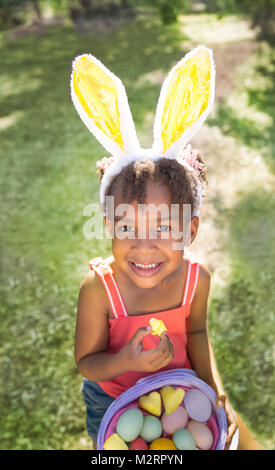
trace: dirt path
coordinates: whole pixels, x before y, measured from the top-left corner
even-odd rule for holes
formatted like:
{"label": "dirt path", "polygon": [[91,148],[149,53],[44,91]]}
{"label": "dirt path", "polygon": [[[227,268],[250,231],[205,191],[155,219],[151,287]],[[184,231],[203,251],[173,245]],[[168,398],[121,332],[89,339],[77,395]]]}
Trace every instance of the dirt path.
{"label": "dirt path", "polygon": [[227,45],[226,44],[220,45],[208,45],[212,48],[216,67],[216,80],[215,99],[216,105],[226,100],[229,94],[234,90],[235,84],[235,76],[238,66],[245,62],[252,53],[256,51],[257,45],[255,41],[245,41],[239,42],[233,42]]}
{"label": "dirt path", "polygon": [[[208,169],[209,186],[206,192],[200,218],[200,227],[198,235],[192,246],[192,250],[204,261],[213,274],[215,282],[221,285],[226,284],[226,279],[230,272],[230,259],[225,259],[225,254],[221,248],[224,237],[227,236],[229,219],[223,218],[221,224],[219,218],[219,207],[232,212],[240,197],[247,191],[251,191],[251,188],[262,190],[264,183],[264,190],[272,194],[272,190],[275,186],[275,177],[271,174],[265,161],[261,156],[259,152],[237,142],[235,138],[223,135],[221,129],[217,127],[208,127],[206,122],[191,143],[201,150]],[[227,101],[230,94],[234,93],[236,74],[239,66],[243,64],[256,50],[257,44],[253,41],[246,41],[220,46],[212,46],[216,65],[216,95],[215,106]]]}

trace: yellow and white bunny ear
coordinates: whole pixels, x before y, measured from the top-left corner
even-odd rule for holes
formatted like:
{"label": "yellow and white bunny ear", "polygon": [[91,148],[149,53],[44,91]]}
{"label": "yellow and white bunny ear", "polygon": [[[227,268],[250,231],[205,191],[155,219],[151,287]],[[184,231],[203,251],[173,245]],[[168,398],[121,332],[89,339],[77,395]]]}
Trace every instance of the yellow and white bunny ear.
{"label": "yellow and white bunny ear", "polygon": [[214,101],[215,87],[215,65],[213,60],[212,51],[204,46],[199,46],[190,52],[173,67],[164,82],[161,91],[157,107],[154,128],[154,138],[153,151],[154,155],[161,155],[170,158],[175,157],[178,153],[194,135],[202,124],[210,112]]}
{"label": "yellow and white bunny ear", "polygon": [[90,54],[84,54],[79,56],[74,60],[71,78],[71,96],[76,109],[84,123],[97,139],[113,156],[117,157],[138,152],[140,148],[137,136],[125,89],[120,79],[107,69],[100,61]]}

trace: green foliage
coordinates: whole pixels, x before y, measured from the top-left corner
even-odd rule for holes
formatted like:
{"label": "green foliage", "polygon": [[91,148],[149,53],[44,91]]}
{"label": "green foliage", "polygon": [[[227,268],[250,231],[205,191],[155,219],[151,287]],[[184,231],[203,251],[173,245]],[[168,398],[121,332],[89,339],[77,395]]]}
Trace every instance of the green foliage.
{"label": "green foliage", "polygon": [[186,0],[158,0],[157,3],[160,13],[161,19],[164,25],[165,24],[169,24],[176,23],[178,20],[178,16],[180,12],[181,11],[186,10],[188,6],[188,1]]}
{"label": "green foliage", "polygon": [[225,14],[229,12],[239,12],[250,16],[252,23],[252,27],[259,27],[259,39],[267,40],[273,43],[275,40],[275,0],[259,0],[255,1],[247,0],[206,0],[206,6],[208,10],[218,12],[221,14]]}
{"label": "green foliage", "polygon": [[205,3],[207,11],[212,12],[221,12],[225,13],[233,11],[236,9],[236,0],[205,0]]}
{"label": "green foliage", "polygon": [[177,22],[178,14],[178,9],[176,5],[168,1],[162,1],[159,6],[161,18],[163,23],[166,24],[170,24],[176,22]]}
{"label": "green foliage", "polygon": [[0,0],[0,26],[4,26],[8,27],[12,24],[18,24],[22,21],[24,20],[20,19],[20,15],[24,12],[29,2],[28,0]]}

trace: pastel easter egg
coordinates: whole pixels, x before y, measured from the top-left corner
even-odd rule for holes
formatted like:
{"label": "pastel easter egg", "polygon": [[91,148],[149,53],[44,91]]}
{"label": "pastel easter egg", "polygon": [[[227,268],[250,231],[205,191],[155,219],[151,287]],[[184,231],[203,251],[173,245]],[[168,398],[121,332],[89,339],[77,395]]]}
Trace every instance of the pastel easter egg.
{"label": "pastel easter egg", "polygon": [[213,441],[213,435],[211,431],[206,424],[199,422],[191,420],[187,425],[187,429],[193,436],[195,440],[197,447],[203,450],[208,450],[212,447]]}
{"label": "pastel easter egg", "polygon": [[121,437],[118,434],[114,433],[113,434],[109,436],[109,437],[105,442],[103,446],[104,450],[129,450],[128,447]]}
{"label": "pastel easter egg", "polygon": [[144,417],[143,421],[143,425],[141,430],[140,435],[146,442],[151,442],[157,439],[161,436],[162,432],[162,425],[160,420],[154,416],[148,415]]}
{"label": "pastel easter egg", "polygon": [[177,450],[177,449],[174,443],[171,439],[165,438],[159,438],[151,443],[150,448],[150,450]]}
{"label": "pastel easter egg", "polygon": [[144,439],[140,438],[142,437],[138,437],[130,443],[130,450],[148,450],[148,446]]}
{"label": "pastel easter egg", "polygon": [[123,440],[127,442],[132,441],[138,437],[142,428],[143,422],[143,414],[139,409],[135,408],[131,408],[126,411],[120,416],[116,425],[116,432]]}
{"label": "pastel easter egg", "polygon": [[211,416],[212,412],[212,406],[210,401],[208,397],[201,391],[197,389],[191,389],[186,392],[184,399],[184,403],[186,410],[189,415],[193,420],[201,422],[205,422],[209,420]]}
{"label": "pastel easter egg", "polygon": [[177,409],[171,413],[167,414],[165,411],[163,414],[161,420],[164,432],[168,434],[173,434],[176,430],[180,428],[184,428],[186,425],[188,420],[188,416],[187,412],[184,407],[180,406]]}
{"label": "pastel easter egg", "polygon": [[173,437],[173,441],[178,450],[195,450],[196,446],[196,443],[194,438],[190,432],[186,429],[180,428],[174,433]]}

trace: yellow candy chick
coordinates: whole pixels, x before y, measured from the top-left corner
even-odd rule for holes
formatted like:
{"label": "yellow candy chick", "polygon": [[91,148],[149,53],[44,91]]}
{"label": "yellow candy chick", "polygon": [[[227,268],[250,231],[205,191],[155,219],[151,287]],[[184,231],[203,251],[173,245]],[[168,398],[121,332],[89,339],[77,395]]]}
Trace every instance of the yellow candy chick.
{"label": "yellow candy chick", "polygon": [[165,325],[162,320],[160,320],[155,318],[151,318],[149,322],[150,326],[152,327],[152,331],[151,334],[161,336],[162,333],[166,331],[167,331],[167,329]]}

